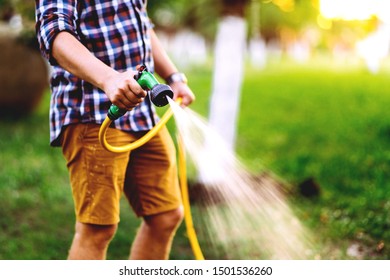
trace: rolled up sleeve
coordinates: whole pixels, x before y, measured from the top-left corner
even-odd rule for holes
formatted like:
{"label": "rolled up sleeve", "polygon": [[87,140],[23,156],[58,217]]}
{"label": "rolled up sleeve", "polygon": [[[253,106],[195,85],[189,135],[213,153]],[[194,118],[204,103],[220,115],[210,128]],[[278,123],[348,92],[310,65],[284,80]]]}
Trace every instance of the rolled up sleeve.
{"label": "rolled up sleeve", "polygon": [[52,55],[52,47],[54,40],[59,33],[63,31],[66,31],[78,38],[76,27],[75,23],[77,19],[76,1],[58,1],[36,0],[36,33],[42,55],[53,65],[57,65],[58,64]]}

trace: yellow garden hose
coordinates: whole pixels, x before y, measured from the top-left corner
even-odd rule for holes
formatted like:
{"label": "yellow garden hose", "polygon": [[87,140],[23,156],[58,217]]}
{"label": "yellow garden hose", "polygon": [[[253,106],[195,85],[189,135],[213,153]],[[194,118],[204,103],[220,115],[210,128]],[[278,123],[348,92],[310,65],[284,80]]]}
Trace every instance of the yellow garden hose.
{"label": "yellow garden hose", "polygon": [[186,166],[185,147],[182,138],[179,134],[177,138],[178,142],[179,164],[180,185],[182,193],[182,197],[184,210],[184,219],[186,226],[187,234],[196,260],[204,260],[204,257],[198,241],[195,229],[193,223],[191,211],[190,204],[188,189],[186,171]]}
{"label": "yellow garden hose", "polygon": [[[179,166],[179,175],[184,211],[184,219],[186,226],[187,235],[196,260],[205,260],[197,238],[193,223],[190,206],[187,181],[185,151],[184,144],[180,136],[178,138],[178,150],[179,158],[178,162]],[[109,117],[106,117],[99,130],[99,143],[107,150],[116,153],[131,151],[143,145],[156,135],[162,127],[166,125],[166,124],[173,114],[172,108],[169,108],[161,118],[157,124],[141,138],[133,142],[123,146],[113,146],[106,141],[106,132],[112,121]],[[182,99],[178,99],[177,102],[180,103]]]}
{"label": "yellow garden hose", "polygon": [[117,153],[125,152],[133,150],[143,145],[156,135],[159,131],[168,121],[173,114],[173,113],[170,107],[156,125],[141,138],[133,142],[123,146],[113,146],[108,143],[105,136],[107,129],[110,125],[112,121],[110,118],[106,117],[100,128],[99,133],[99,142],[106,150]]}

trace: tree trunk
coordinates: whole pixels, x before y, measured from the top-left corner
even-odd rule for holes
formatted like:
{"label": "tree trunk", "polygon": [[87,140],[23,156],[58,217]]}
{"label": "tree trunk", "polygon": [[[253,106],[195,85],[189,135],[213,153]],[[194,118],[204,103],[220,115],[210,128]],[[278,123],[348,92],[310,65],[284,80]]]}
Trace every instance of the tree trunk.
{"label": "tree trunk", "polygon": [[11,36],[0,36],[0,90],[0,118],[19,118],[28,115],[34,111],[39,104],[44,93],[49,87],[48,67],[46,63],[39,52],[27,45],[27,42],[22,42]]}
{"label": "tree trunk", "polygon": [[[226,154],[234,153],[235,148],[237,119],[239,114],[241,89],[242,81],[244,70],[244,58],[246,47],[246,34],[247,28],[244,16],[244,9],[247,1],[225,0],[217,32],[214,50],[214,67],[211,98],[209,112],[209,125],[224,139],[226,146]],[[222,147],[215,147],[215,143],[212,139],[206,140],[206,150],[210,153],[209,164],[205,164],[203,170],[199,170],[199,181],[206,184],[211,184],[219,181],[224,174],[218,171],[218,168],[223,165],[222,158],[217,158],[213,157],[213,150],[220,150]]]}
{"label": "tree trunk", "polygon": [[214,52],[214,64],[213,83],[209,115],[209,122],[225,140],[228,148],[234,151],[236,138],[236,128],[239,111],[241,88],[244,69],[244,57],[246,46],[246,23],[243,17],[228,15],[222,17],[219,23]]}

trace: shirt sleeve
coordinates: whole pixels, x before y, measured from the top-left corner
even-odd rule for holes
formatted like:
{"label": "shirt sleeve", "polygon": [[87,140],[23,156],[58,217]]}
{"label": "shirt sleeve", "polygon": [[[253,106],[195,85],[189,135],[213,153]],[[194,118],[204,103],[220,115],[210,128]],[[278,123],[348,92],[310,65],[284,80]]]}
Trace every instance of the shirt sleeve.
{"label": "shirt sleeve", "polygon": [[61,31],[66,31],[78,38],[76,25],[75,23],[77,19],[77,0],[60,1],[56,0],[55,1],[49,0],[36,0],[36,32],[38,41],[42,55],[49,61],[51,65],[59,65],[52,55],[52,46],[55,38]]}
{"label": "shirt sleeve", "polygon": [[155,27],[154,24],[150,18],[149,18],[147,10],[147,0],[142,0],[144,1],[139,1],[138,5],[140,6],[139,12],[142,20],[146,27],[146,29],[152,29]]}
{"label": "shirt sleeve", "polygon": [[146,25],[147,27],[147,29],[153,29],[155,26],[152,20],[148,17],[148,20]]}

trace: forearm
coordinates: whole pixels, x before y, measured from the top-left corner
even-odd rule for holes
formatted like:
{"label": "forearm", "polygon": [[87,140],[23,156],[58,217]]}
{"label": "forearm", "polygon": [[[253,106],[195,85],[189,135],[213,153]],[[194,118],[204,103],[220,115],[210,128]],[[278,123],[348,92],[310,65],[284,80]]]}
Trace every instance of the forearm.
{"label": "forearm", "polygon": [[[155,70],[157,74],[165,80],[173,74],[178,72],[178,70],[172,61],[171,61],[153,30],[150,30],[151,34],[152,50],[152,54],[154,59],[155,65]],[[195,99],[194,95],[190,88],[188,87],[187,82],[183,80],[184,81],[177,81],[169,83],[174,93],[174,99],[181,98],[181,106],[187,106],[192,103]]]}
{"label": "forearm", "polygon": [[112,103],[123,109],[131,109],[138,105],[145,97],[146,93],[133,78],[134,75],[132,71],[120,73],[105,64],[97,58],[72,35],[67,32],[60,32],[54,40],[52,50],[52,54],[61,67],[73,74],[79,78],[86,81],[103,90]]}
{"label": "forearm", "polygon": [[72,35],[67,32],[60,32],[56,37],[53,43],[52,54],[59,64],[62,67],[69,72],[101,89],[104,89],[104,83],[108,78],[116,73],[116,71],[98,59]]}
{"label": "forearm", "polygon": [[164,79],[168,77],[172,74],[178,72],[178,70],[174,64],[168,56],[157,36],[153,30],[149,30],[151,39],[152,49],[152,53],[154,61],[155,67],[155,71],[158,75]]}

